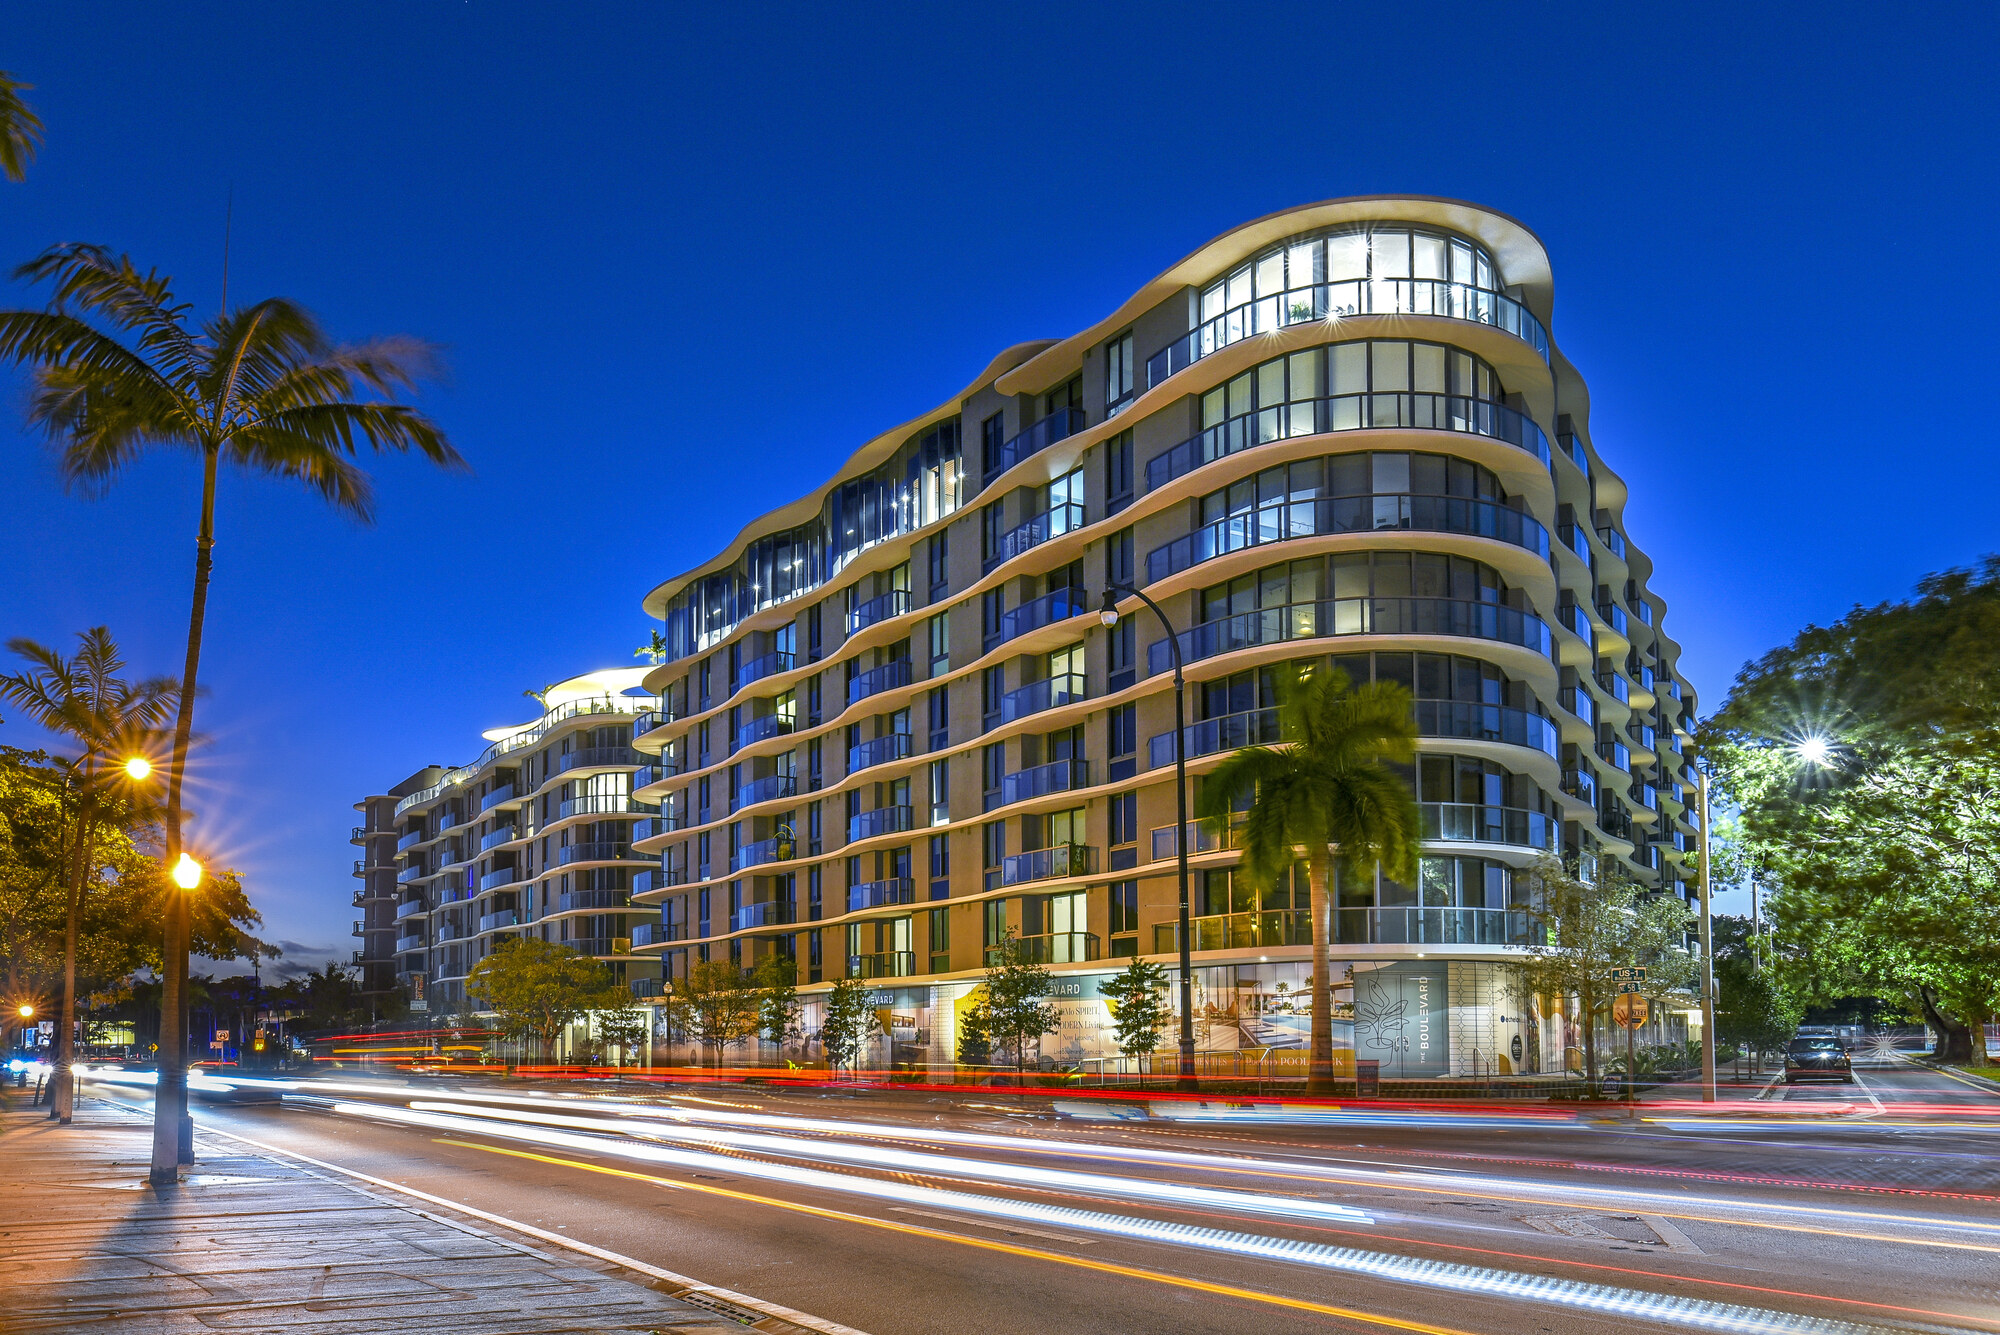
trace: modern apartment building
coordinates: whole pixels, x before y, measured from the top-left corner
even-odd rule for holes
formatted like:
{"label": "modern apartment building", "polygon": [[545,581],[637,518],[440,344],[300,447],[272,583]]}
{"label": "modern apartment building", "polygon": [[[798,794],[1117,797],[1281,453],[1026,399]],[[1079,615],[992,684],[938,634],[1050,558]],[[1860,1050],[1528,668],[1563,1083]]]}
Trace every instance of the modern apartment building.
{"label": "modern apartment building", "polygon": [[[1551,338],[1551,263],[1536,236],[1508,216],[1458,201],[1399,196],[1316,203],[1250,222],[1201,247],[1086,330],[1009,349],[932,411],[866,442],[813,492],[755,521],[713,559],[660,585],[645,601],[669,648],[644,685],[658,701],[630,730],[641,763],[615,798],[659,808],[631,830],[633,903],[658,919],[604,931],[675,978],[700,959],[795,955],[808,994],[845,976],[876,980],[893,1058],[951,1060],[957,1013],[997,940],[1012,930],[1057,974],[1065,1027],[1045,1049],[1075,1059],[1113,1051],[1096,982],[1134,955],[1177,965],[1177,841],[1191,838],[1194,957],[1203,1049],[1298,1046],[1311,949],[1305,884],[1251,885],[1227,839],[1176,827],[1168,633],[1129,595],[1112,629],[1096,615],[1108,585],[1141,586],[1166,609],[1187,666],[1191,784],[1236,745],[1276,740],[1272,668],[1299,659],[1411,687],[1423,742],[1413,774],[1426,831],[1419,885],[1373,876],[1339,886],[1335,942],[1339,1042],[1401,1075],[1558,1068],[1575,1037],[1569,1017],[1515,996],[1508,970],[1529,930],[1520,869],[1544,851],[1626,866],[1664,893],[1687,895],[1697,816],[1684,746],[1694,713],[1646,556],[1624,534],[1627,489],[1591,440],[1586,386]],[[617,883],[555,891],[572,774],[495,755],[399,802],[409,894],[427,896],[433,986],[448,987],[485,941],[443,939],[493,915],[527,924],[574,895],[624,895],[626,859],[596,861]],[[599,719],[543,720],[540,757],[560,732]]]}
{"label": "modern apartment building", "polygon": [[354,832],[368,846],[367,884],[381,904],[357,930],[367,932],[364,969],[378,959],[377,940],[411,999],[434,1014],[466,1011],[465,977],[499,942],[521,935],[562,942],[607,964],[640,991],[657,991],[658,961],[633,954],[630,890],[634,873],[659,863],[633,851],[634,826],[649,814],[629,797],[632,772],[641,758],[630,748],[634,717],[655,702],[637,691],[645,668],[597,671],[558,683],[540,693],[545,712],[533,721],[484,732],[489,747],[468,765],[419,772],[387,795],[364,800],[370,823]]}
{"label": "modern apartment building", "polygon": [[443,771],[433,765],[415,773],[385,793],[369,795],[353,805],[364,821],[351,829],[350,841],[360,847],[362,855],[353,862],[353,875],[362,881],[353,898],[353,906],[364,915],[354,921],[352,934],[362,942],[351,958],[360,971],[363,995],[380,998],[399,987],[398,937],[408,934],[397,918],[398,900],[402,897],[398,880],[396,804],[401,797],[437,782]]}

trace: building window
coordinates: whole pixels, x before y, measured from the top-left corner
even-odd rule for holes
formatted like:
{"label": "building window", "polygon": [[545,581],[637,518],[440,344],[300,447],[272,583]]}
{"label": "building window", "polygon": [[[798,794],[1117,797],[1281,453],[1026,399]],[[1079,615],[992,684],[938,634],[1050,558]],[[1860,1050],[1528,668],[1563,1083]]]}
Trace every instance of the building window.
{"label": "building window", "polygon": [[997,945],[1004,939],[1006,931],[1006,900],[991,900],[982,904],[982,918],[983,922],[982,943],[987,949]]}
{"label": "building window", "polygon": [[933,835],[929,841],[929,852],[930,896],[933,900],[949,898],[950,890],[950,852],[948,835]]}
{"label": "building window", "polygon": [[1118,513],[1130,505],[1133,499],[1133,440],[1131,431],[1127,430],[1107,442],[1105,448],[1105,513],[1109,515]]}
{"label": "building window", "polygon": [[950,972],[949,909],[934,909],[929,912],[928,932],[930,957],[929,966],[932,973]]}
{"label": "building window", "polygon": [[947,687],[941,686],[930,692],[928,703],[928,749],[934,751],[943,749],[949,745],[949,692]]}
{"label": "building window", "polygon": [[808,871],[808,904],[807,909],[809,921],[819,921],[823,916],[823,869],[819,866],[813,866]]}
{"label": "building window", "polygon": [[1002,546],[1005,533],[1003,503],[996,500],[983,507],[980,514],[981,530],[981,549],[982,571],[991,571],[1002,559]]}
{"label": "building window", "polygon": [[982,731],[990,730],[999,723],[1004,693],[1004,666],[996,665],[983,670],[981,678],[982,698]]}
{"label": "building window", "polygon": [[1005,769],[1005,743],[992,743],[984,746],[981,751],[982,763],[982,789],[984,802],[983,809],[990,810],[999,805]]}
{"label": "building window", "polygon": [[928,573],[929,587],[927,601],[937,602],[949,594],[949,528],[941,530],[933,536],[928,545]]}
{"label": "building window", "polygon": [[1005,438],[1004,412],[993,414],[982,422],[981,432],[983,477],[990,477],[998,471],[1001,449]]}
{"label": "building window", "polygon": [[1134,341],[1132,333],[1128,331],[1105,345],[1105,402],[1107,406],[1107,416],[1117,415],[1134,397]]}
{"label": "building window", "polygon": [[989,651],[1000,642],[1004,600],[1003,589],[994,589],[982,595],[982,651]]}
{"label": "building window", "polygon": [[947,613],[939,613],[930,617],[927,622],[927,636],[929,660],[929,675],[935,677],[950,671],[950,660],[949,617]]}
{"label": "building window", "polygon": [[929,790],[930,808],[929,817],[931,825],[941,825],[949,822],[949,760],[941,759],[929,764]]}

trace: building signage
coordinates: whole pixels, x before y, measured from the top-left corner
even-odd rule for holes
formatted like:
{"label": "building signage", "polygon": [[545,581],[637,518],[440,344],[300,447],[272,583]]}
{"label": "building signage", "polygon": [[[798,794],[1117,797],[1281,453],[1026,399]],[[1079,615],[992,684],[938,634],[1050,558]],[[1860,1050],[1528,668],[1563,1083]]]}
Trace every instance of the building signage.
{"label": "building signage", "polygon": [[1386,1077],[1449,1075],[1450,1069],[1448,971],[1445,965],[1413,961],[1372,969],[1356,968],[1354,974],[1355,1058],[1377,1060]]}

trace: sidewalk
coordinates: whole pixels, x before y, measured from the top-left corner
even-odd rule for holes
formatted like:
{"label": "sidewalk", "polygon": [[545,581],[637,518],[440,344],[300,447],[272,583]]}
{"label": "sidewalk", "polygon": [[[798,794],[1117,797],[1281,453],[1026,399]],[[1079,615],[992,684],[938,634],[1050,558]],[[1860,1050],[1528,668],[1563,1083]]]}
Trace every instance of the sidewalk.
{"label": "sidewalk", "polygon": [[72,1127],[57,1128],[19,1091],[6,1089],[0,1100],[0,1331],[18,1335],[91,1330],[111,1335],[177,1335],[216,1331],[503,1335],[557,1332],[651,1332],[704,1335],[744,1331],[803,1332],[806,1328],[718,1302],[714,1311],[656,1291],[630,1272],[564,1251],[547,1251],[285,1160],[250,1153],[238,1143],[196,1132],[196,1161],[179,1187],[156,1190],[145,1184],[151,1124],[116,1104],[79,1097]]}

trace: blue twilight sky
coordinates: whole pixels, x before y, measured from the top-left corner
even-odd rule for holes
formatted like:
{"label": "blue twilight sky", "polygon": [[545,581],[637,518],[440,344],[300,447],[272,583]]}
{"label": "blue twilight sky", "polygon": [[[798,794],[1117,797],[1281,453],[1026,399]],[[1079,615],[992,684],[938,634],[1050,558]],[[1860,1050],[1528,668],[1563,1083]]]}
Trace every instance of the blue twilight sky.
{"label": "blue twilight sky", "polygon": [[[1631,484],[1630,534],[1654,554],[1685,666],[1712,709],[1742,661],[1854,603],[1901,596],[1920,575],[2000,548],[1986,495],[1994,484],[1996,11],[1993,6],[1077,5],[678,8],[664,4],[383,3],[147,6],[16,0],[0,65],[31,81],[49,140],[26,185],[0,185],[0,261],[10,265],[61,239],[102,242],[173,274],[201,310],[217,302],[225,197],[235,192],[234,298],[296,297],[344,338],[405,331],[448,345],[453,382],[424,398],[477,470],[450,478],[400,458],[379,465],[380,523],[365,530],[276,485],[233,477],[224,482],[205,674],[202,828],[246,874],[270,936],[302,960],[350,950],[350,803],[426,763],[469,759],[481,729],[532,715],[522,690],[594,666],[632,664],[647,588],[709,555],[750,518],[817,483],[861,441],[951,394],[1009,343],[1076,330],[1213,234],[1270,210],[1344,194],[1415,192],[1461,197],[1508,211],[1539,231],[1554,258],[1557,340],[1592,385],[1595,441]],[[6,371],[0,434],[0,633],[56,641],[105,622],[144,672],[176,671],[185,627],[197,477],[183,458],[149,461],[100,502],[65,497],[18,419],[19,375]]]}

